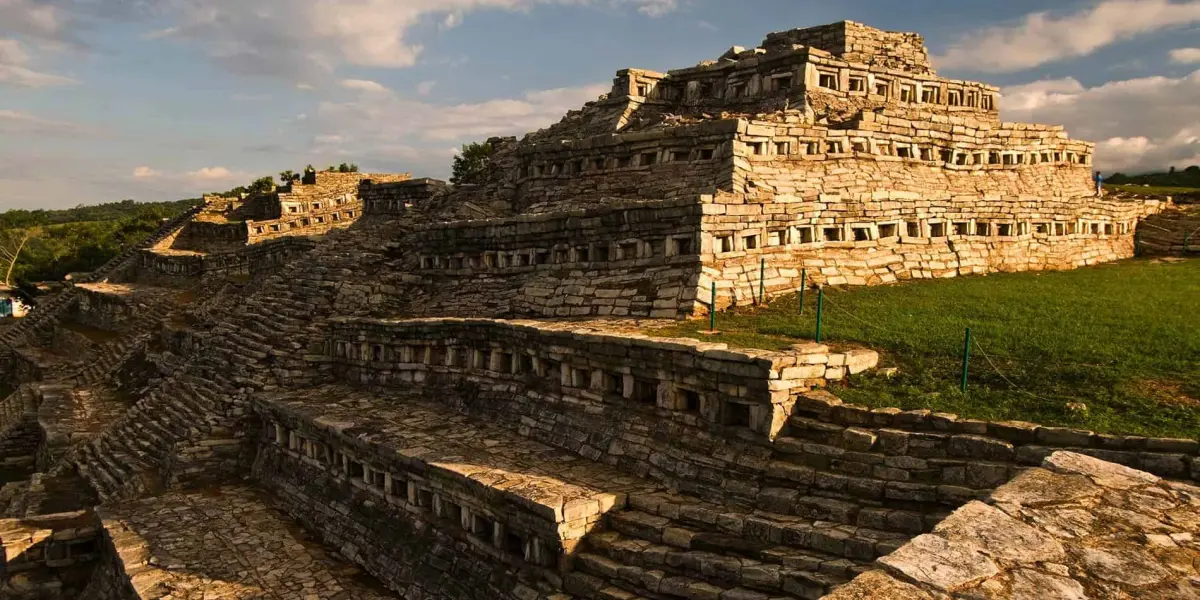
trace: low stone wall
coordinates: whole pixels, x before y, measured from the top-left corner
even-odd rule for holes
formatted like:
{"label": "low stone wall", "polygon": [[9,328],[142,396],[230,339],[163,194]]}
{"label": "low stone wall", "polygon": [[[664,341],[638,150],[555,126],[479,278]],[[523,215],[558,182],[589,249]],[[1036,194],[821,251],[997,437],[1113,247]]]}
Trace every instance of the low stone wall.
{"label": "low stone wall", "polygon": [[88,596],[76,596],[90,571],[91,565],[101,554],[95,515],[88,511],[71,512],[0,520],[0,540],[3,544],[5,557],[3,572],[4,583],[0,587],[0,598],[68,598]]}
{"label": "low stone wall", "polygon": [[403,320],[335,319],[326,351],[332,356],[338,376],[353,383],[386,387],[421,383],[438,377],[477,378],[493,385],[506,383],[619,405],[638,405],[666,420],[707,428],[715,432],[752,433],[765,438],[775,438],[787,421],[794,393],[875,366],[879,356],[869,349],[834,352],[819,344],[798,346],[789,352],[728,349],[725,344],[708,344],[686,339],[656,339],[566,323],[449,319]]}
{"label": "low stone wall", "polygon": [[442,496],[431,496],[421,498],[429,504],[419,509],[416,497],[410,505],[407,493],[386,496],[363,483],[353,484],[346,474],[325,468],[270,441],[260,447],[254,470],[255,478],[291,516],[331,545],[341,548],[348,558],[360,564],[390,588],[412,598],[439,597],[486,600],[499,599],[536,599],[550,597],[554,586],[546,581],[538,582],[530,566],[512,552],[495,550],[491,537],[448,523],[453,517],[444,513]]}
{"label": "low stone wall", "polygon": [[868,479],[880,490],[895,486],[897,496],[903,489],[916,500],[954,505],[998,486],[1024,470],[1037,465],[1054,452],[1064,449],[1176,479],[1200,479],[1200,442],[1192,439],[1152,438],[1106,434],[1020,422],[989,422],[922,410],[874,409],[843,403],[830,394],[818,391],[797,396],[787,436],[796,441],[796,450],[813,469],[836,472],[842,487],[855,483],[866,485]]}
{"label": "low stone wall", "polygon": [[451,188],[447,182],[426,178],[400,182],[381,182],[368,179],[360,184],[358,195],[362,202],[364,215],[385,215],[398,216],[407,214],[415,206],[419,206],[437,194]]}
{"label": "low stone wall", "polygon": [[1194,525],[1200,518],[1200,488],[1164,480],[1150,474],[1068,452],[1058,452],[1046,458],[1041,467],[1029,470],[995,490],[984,502],[974,501],[960,508],[936,527],[876,562],[882,568],[864,574],[827,596],[824,600],[932,600],[949,597],[1033,599],[1134,598],[1194,598],[1200,595],[1200,545],[1194,537]]}
{"label": "low stone wall", "polygon": [[202,220],[198,218],[187,222],[170,243],[170,248],[176,250],[206,252],[213,252],[234,250],[249,243],[250,231],[246,223],[241,221],[209,220]]}
{"label": "low stone wall", "polygon": [[249,277],[253,279],[263,278],[272,274],[293,258],[311,250],[316,241],[305,237],[284,237],[243,247],[235,251],[205,254],[181,253],[167,253],[151,250],[142,250],[138,276],[141,281],[153,281],[158,278],[173,279],[192,279],[214,277]]}

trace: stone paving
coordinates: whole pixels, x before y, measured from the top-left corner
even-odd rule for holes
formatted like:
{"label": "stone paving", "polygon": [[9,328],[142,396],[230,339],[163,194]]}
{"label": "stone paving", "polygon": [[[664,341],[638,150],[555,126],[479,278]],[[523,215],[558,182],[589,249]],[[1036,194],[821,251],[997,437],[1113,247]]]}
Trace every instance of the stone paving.
{"label": "stone paving", "polygon": [[398,597],[377,586],[356,567],[342,561],[310,540],[259,492],[247,487],[230,486],[212,490],[175,493],[99,509],[104,529],[114,545],[138,599],[233,599],[312,600],[320,598],[367,600]]}
{"label": "stone paving", "polygon": [[932,530],[877,561],[883,569],[863,574],[824,600],[942,600],[946,599],[1091,600],[1136,598],[1146,600],[1179,600],[1200,598],[1200,541],[1194,537],[1200,526],[1200,487],[1164,480],[1150,474],[1075,453],[1057,452],[1046,459],[1042,468],[1031,469],[995,491],[986,502],[971,502],[958,510]]}

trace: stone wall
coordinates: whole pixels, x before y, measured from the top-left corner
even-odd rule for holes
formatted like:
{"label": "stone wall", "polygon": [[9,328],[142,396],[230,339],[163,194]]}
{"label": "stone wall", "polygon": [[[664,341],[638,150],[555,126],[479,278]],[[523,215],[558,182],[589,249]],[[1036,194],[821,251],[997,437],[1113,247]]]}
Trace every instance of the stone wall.
{"label": "stone wall", "polygon": [[515,170],[514,193],[520,199],[517,208],[538,212],[603,205],[619,198],[644,199],[694,197],[698,190],[721,188],[728,189],[732,184],[730,140],[738,127],[738,120],[722,120],[661,130],[608,135],[594,138],[557,140],[525,144],[518,149],[519,165]]}
{"label": "stone wall", "polygon": [[847,61],[878,67],[898,69],[920,74],[933,74],[923,37],[916,33],[884,31],[851,21],[843,21],[829,25],[803,28],[768,34],[762,45],[765,49],[802,45],[823,50]]}
{"label": "stone wall", "polygon": [[796,196],[810,199],[821,193],[837,193],[854,200],[879,192],[906,192],[945,197],[1003,195],[1049,198],[1094,196],[1091,170],[1092,144],[1069,140],[1060,127],[1020,124],[994,128],[969,119],[946,117],[923,121],[864,112],[849,129],[807,125],[801,120],[741,121],[733,151],[736,170],[732,192]]}
{"label": "stone wall", "polygon": [[0,586],[0,597],[18,599],[75,598],[80,591],[90,574],[92,564],[101,554],[95,517],[90,511],[73,512],[5,519],[0,519],[0,540],[4,548],[3,582]]}
{"label": "stone wall", "polygon": [[718,308],[753,303],[758,297],[764,259],[766,296],[795,293],[805,276],[808,283],[839,285],[871,285],[905,280],[1000,272],[1071,269],[1131,257],[1134,253],[1134,231],[1140,219],[1161,209],[1162,202],[1083,198],[1075,200],[1020,197],[957,197],[937,200],[914,193],[878,192],[866,200],[848,200],[836,195],[822,195],[815,201],[757,201],[737,195],[718,195],[705,209],[701,250],[705,270],[697,292],[700,304],[708,305],[711,281],[718,283]]}
{"label": "stone wall", "polygon": [[249,228],[245,222],[206,219],[198,218],[190,221],[169,242],[170,249],[203,252],[213,252],[234,250],[248,243],[250,235]]}
{"label": "stone wall", "polygon": [[[351,226],[362,214],[362,203],[352,192],[332,197],[325,196],[315,201],[305,203],[306,212],[300,213],[285,212],[280,218],[267,221],[247,221],[246,226],[249,232],[247,243],[254,244],[286,236],[315,235],[323,234],[333,229]],[[285,205],[284,209],[299,208],[294,205]]]}
{"label": "stone wall", "polygon": [[760,490],[771,450],[768,440],[778,435],[790,412],[791,392],[872,367],[877,356],[871,351],[833,352],[821,345],[805,346],[790,352],[734,351],[689,340],[655,340],[550,324],[444,320],[382,322],[350,320],[335,325],[328,349],[339,376],[359,385],[410,389],[419,384],[429,397],[476,416],[505,425],[529,437],[640,476],[666,482],[686,492],[711,499],[752,503]]}
{"label": "stone wall", "polygon": [[947,596],[1028,599],[1139,598],[1196,598],[1199,594],[1200,546],[1194,537],[1200,488],[1160,479],[1150,474],[1068,452],[1058,452],[1046,458],[1041,468],[1029,469],[994,491],[984,502],[974,501],[960,508],[935,528],[877,561],[879,569],[865,573],[828,596],[824,600],[933,600]]}
{"label": "stone wall", "polygon": [[234,251],[203,254],[197,253],[175,253],[148,249],[141,252],[138,270],[138,280],[144,282],[199,279],[216,277],[231,278],[240,277],[263,278],[276,272],[289,261],[311,250],[315,243],[312,239],[304,237],[283,237],[243,247]]}
{"label": "stone wall", "polygon": [[[438,488],[436,495],[427,488],[414,488],[410,497],[407,482],[399,481],[403,488],[394,492],[388,484],[397,481],[390,475],[377,487],[340,469],[264,438],[253,471],[256,479],[294,519],[360,564],[390,588],[412,598],[439,597],[486,600],[501,598],[535,599],[545,597],[534,590],[548,587],[553,575],[536,563],[543,559],[538,541],[520,538],[517,531],[507,531],[493,519],[487,519],[488,531],[461,520],[470,516],[470,506],[482,508],[474,495],[447,496],[448,490]],[[360,459],[372,460],[375,466],[386,464],[375,455],[363,455],[362,444],[356,444]],[[316,437],[316,425],[308,423],[304,430],[307,435]],[[305,451],[321,443],[311,439],[305,441]],[[545,555],[553,566],[556,552]],[[493,541],[499,532],[500,548]],[[518,540],[505,547],[505,539]],[[397,468],[398,474],[411,472]]]}
{"label": "stone wall", "polygon": [[360,184],[358,194],[363,204],[364,215],[404,215],[415,205],[421,204],[437,194],[445,193],[450,185],[443,181],[427,178],[422,178],[401,182],[378,182],[368,179]]}
{"label": "stone wall", "polygon": [[732,351],[723,344],[706,344],[685,339],[656,340],[637,334],[610,333],[580,325],[514,321],[442,319],[387,321],[335,319],[326,350],[336,363],[339,377],[361,385],[388,387],[425,383],[427,378],[479,378],[491,386],[506,382],[554,394],[581,395],[617,410],[640,405],[641,411],[684,426],[705,428],[714,434],[750,434],[773,439],[786,422],[794,389],[808,389],[875,366],[877,354],[866,350],[832,352],[817,343],[788,352]]}
{"label": "stone wall", "polygon": [[696,238],[701,207],[693,201],[627,203],[599,209],[497,219],[443,223],[420,228],[394,242],[394,252],[401,257],[401,268],[413,275],[407,278],[401,304],[390,308],[392,314],[426,315],[449,314],[461,315],[532,314],[548,316],[646,316],[674,318],[690,312],[698,265]]}

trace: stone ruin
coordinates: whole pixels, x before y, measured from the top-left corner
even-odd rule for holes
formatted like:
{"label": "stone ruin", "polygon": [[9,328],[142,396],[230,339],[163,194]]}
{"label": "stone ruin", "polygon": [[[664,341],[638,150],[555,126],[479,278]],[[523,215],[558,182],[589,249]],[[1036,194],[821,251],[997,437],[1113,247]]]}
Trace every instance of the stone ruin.
{"label": "stone ruin", "polygon": [[996,87],[937,77],[919,36],[844,23],[772,34],[760,46],[666,74],[623,69],[609,94],[524,139],[498,138],[482,182],[460,186],[402,175],[317,174],[314,181],[243,199],[209,199],[1,331],[3,376],[13,390],[0,404],[1,520],[6,598],[354,598],[561,600],[695,600],[1027,598],[1196,598],[1199,579],[1200,443],[844,404],[827,385],[876,366],[873,350],[807,342],[771,352],[646,334],[664,323],[796,291],[803,271],[815,285],[868,284],[1003,271],[1070,268],[1133,256],[1140,224],[1170,200],[1096,195],[1091,183],[1092,147],[1051,126],[999,122]]}

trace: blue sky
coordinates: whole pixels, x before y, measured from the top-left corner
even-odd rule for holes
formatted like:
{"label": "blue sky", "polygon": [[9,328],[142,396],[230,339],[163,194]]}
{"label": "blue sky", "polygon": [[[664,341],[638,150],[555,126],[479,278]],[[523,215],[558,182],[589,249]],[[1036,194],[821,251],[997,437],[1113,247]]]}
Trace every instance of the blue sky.
{"label": "blue sky", "polygon": [[555,122],[565,111],[606,92],[615,71],[626,66],[668,70],[716,57],[731,45],[755,46],[768,32],[851,19],[886,29],[922,32],[943,76],[987,81],[1002,86],[1004,118],[1066,124],[1074,136],[1097,142],[1100,168],[1134,170],[1200,163],[1200,0],[1150,0],[959,2],[940,0],[843,0],[837,3],[793,0],[194,0],[0,0],[0,209],[69,206],[122,199],[166,200],[229,188],[280,170],[355,161],[365,170],[445,177],[457,145],[499,134],[518,134]]}

